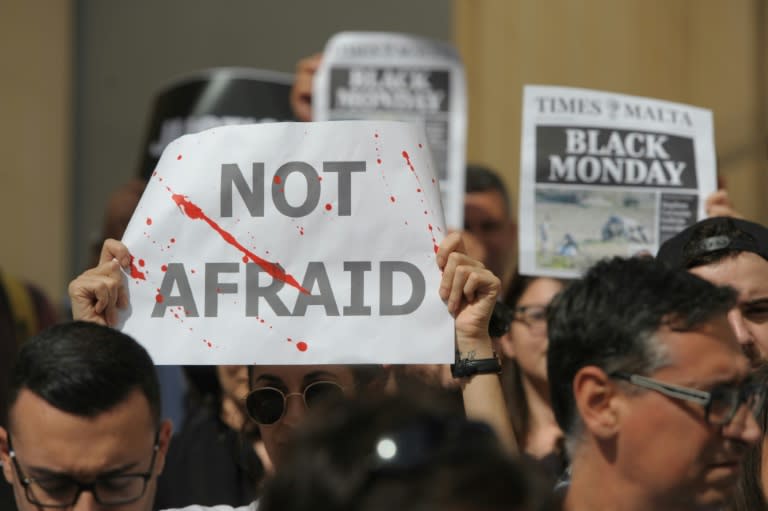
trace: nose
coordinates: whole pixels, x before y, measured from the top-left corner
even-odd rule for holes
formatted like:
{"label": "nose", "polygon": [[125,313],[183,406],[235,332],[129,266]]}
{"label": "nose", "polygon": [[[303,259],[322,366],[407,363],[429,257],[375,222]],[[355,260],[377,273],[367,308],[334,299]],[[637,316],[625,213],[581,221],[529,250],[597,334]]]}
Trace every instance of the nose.
{"label": "nose", "polygon": [[751,331],[747,325],[742,312],[737,306],[728,313],[728,320],[736,336],[739,343],[743,345],[752,345],[754,341]]}
{"label": "nose", "polygon": [[102,507],[95,499],[92,492],[89,490],[83,490],[80,494],[73,508],[73,511],[98,511],[102,509]]}
{"label": "nose", "polygon": [[285,404],[285,413],[281,422],[286,425],[295,426],[302,421],[306,413],[306,408],[303,397],[303,393],[291,393],[286,395]]}
{"label": "nose", "polygon": [[746,404],[742,404],[731,421],[723,427],[723,435],[727,437],[737,439],[750,445],[755,444],[761,439],[762,433],[760,425],[758,424],[752,411]]}

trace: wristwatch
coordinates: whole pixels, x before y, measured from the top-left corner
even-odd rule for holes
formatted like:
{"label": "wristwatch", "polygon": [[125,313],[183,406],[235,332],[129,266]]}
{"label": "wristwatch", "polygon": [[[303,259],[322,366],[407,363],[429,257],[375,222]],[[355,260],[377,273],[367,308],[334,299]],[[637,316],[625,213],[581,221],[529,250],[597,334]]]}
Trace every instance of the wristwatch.
{"label": "wristwatch", "polygon": [[453,378],[462,378],[472,376],[478,374],[499,374],[501,371],[501,363],[498,356],[495,352],[493,358],[479,359],[459,359],[459,353],[457,350],[456,355],[456,362],[450,366]]}

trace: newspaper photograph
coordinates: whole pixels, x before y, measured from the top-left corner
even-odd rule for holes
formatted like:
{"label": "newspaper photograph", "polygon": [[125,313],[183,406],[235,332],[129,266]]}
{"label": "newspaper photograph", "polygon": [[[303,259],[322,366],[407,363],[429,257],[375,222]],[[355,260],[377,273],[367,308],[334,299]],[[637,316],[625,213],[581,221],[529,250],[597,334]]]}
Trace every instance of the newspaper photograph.
{"label": "newspaper photograph", "polygon": [[448,43],[403,34],[370,32],[342,32],[331,38],[325,47],[321,64],[314,79],[313,90],[313,119],[317,121],[334,120],[397,120],[415,123],[424,130],[439,180],[446,221],[451,228],[463,227],[463,206],[466,141],[466,90],[464,70],[456,49]]}
{"label": "newspaper photograph", "polygon": [[660,100],[585,89],[547,86],[526,86],[524,90],[520,177],[519,246],[520,273],[573,279],[600,259],[616,255],[629,256],[645,253],[654,255],[665,240],[704,217],[704,198],[716,190],[716,167],[712,113],[706,109]]}

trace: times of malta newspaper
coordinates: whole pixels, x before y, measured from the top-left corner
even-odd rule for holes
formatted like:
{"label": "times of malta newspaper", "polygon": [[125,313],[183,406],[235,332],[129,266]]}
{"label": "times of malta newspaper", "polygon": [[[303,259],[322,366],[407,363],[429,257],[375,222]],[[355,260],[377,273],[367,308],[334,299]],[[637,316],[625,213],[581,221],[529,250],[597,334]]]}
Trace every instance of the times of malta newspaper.
{"label": "times of malta newspaper", "polygon": [[710,110],[662,100],[577,88],[532,85],[524,87],[520,177],[519,248],[520,273],[573,279],[600,259],[616,255],[656,254],[661,243],[704,217],[704,198],[716,189],[716,166],[712,114]]}
{"label": "times of malta newspaper", "polygon": [[424,130],[440,184],[443,207],[448,227],[457,228],[463,227],[463,203],[465,176],[466,130],[467,121],[465,76],[463,66],[455,48],[447,43],[405,34],[372,32],[343,32],[333,36],[325,46],[322,62],[313,81],[313,120],[396,120],[414,123]]}

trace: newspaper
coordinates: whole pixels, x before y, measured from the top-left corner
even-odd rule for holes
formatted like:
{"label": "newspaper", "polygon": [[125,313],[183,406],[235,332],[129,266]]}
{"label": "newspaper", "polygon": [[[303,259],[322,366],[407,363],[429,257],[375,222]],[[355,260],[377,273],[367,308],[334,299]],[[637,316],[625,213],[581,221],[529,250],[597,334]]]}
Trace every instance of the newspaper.
{"label": "newspaper", "polygon": [[585,89],[545,86],[525,86],[524,91],[520,178],[520,271],[524,274],[574,278],[598,260],[614,255],[630,256],[642,253],[654,254],[665,240],[704,217],[704,197],[716,190],[716,165],[711,111],[679,103]]}
{"label": "newspaper", "polygon": [[332,37],[327,44],[313,84],[313,119],[317,121],[332,120],[394,120],[409,121],[420,125],[424,129],[440,183],[441,194],[447,225],[454,228],[463,227],[463,209],[466,139],[466,88],[463,66],[454,47],[446,43],[403,34],[366,32],[343,32]]}

